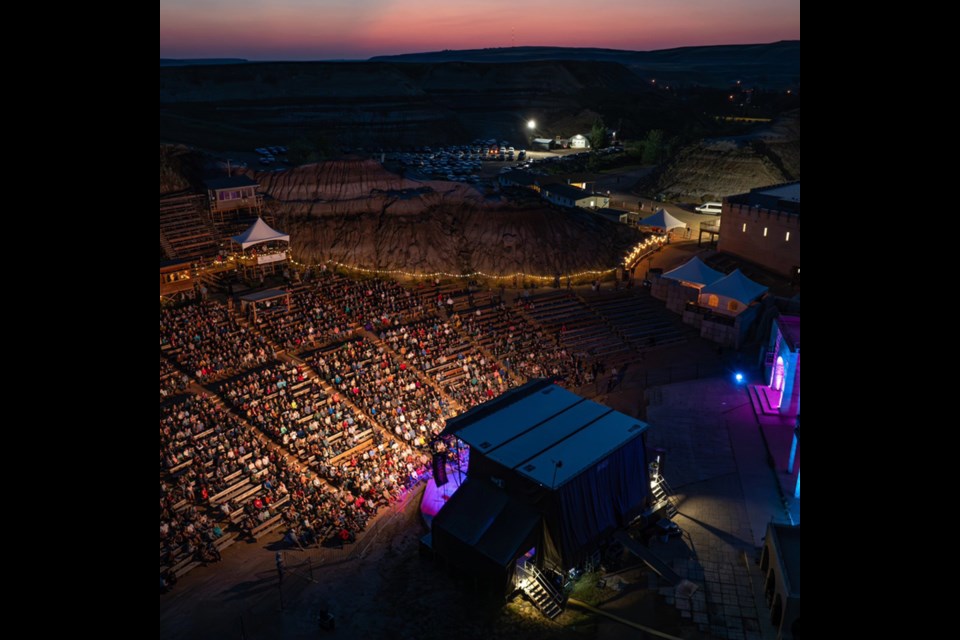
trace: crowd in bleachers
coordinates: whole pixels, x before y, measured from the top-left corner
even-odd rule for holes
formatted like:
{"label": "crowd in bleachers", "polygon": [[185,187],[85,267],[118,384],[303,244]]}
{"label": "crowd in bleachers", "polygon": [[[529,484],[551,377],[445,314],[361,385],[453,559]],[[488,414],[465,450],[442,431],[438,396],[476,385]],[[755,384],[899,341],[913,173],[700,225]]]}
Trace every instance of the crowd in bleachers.
{"label": "crowd in bleachers", "polygon": [[344,339],[359,328],[376,331],[382,327],[400,324],[423,314],[426,309],[419,298],[395,282],[378,279],[353,280],[329,271],[324,271],[311,281],[291,289],[291,301],[289,307],[284,303],[275,304],[257,313],[257,326],[269,334],[277,344],[290,351],[295,352]]}
{"label": "crowd in bleachers", "polygon": [[263,468],[267,455],[258,441],[243,425],[210,396],[187,396],[181,401],[160,408],[160,543],[161,565],[169,569],[183,562],[201,558],[208,553],[218,555],[208,545],[224,535],[221,525],[198,509],[213,495],[225,489],[232,479]]}
{"label": "crowd in bleachers", "polygon": [[[604,320],[568,291],[516,297],[516,304],[504,304],[503,293],[435,284],[408,290],[395,283],[376,279],[354,280],[324,271],[318,276],[292,289],[289,309],[284,297],[258,309],[256,321],[249,330],[221,304],[208,300],[161,312],[161,417],[160,421],[161,571],[170,583],[193,563],[212,561],[231,536],[260,537],[282,526],[291,545],[351,541],[379,510],[429,473],[431,451],[443,447],[436,438],[448,417],[504,393],[517,379],[551,376],[574,388],[603,375],[605,357],[618,358],[626,344],[605,330]],[[628,297],[601,308],[612,323],[632,321],[638,303]],[[201,384],[215,389],[237,415],[211,396],[181,396],[191,380],[166,359],[174,360]],[[301,353],[307,364],[278,359],[265,335],[285,351]],[[660,330],[652,321],[644,317],[642,327]]]}
{"label": "crowd in bleachers", "polygon": [[205,301],[181,307],[162,309],[160,313],[160,351],[169,357],[173,357],[200,382],[223,376],[271,361],[276,357],[266,339],[261,335],[241,327],[224,306],[216,302]]}
{"label": "crowd in bleachers", "polygon": [[317,380],[310,377],[304,365],[278,362],[271,366],[245,374],[222,385],[218,391],[241,412],[250,423],[298,458],[309,464],[320,458],[333,458],[372,436],[366,417],[344,403],[339,394],[327,395]]}
{"label": "crowd in bleachers", "polygon": [[383,331],[380,336],[396,352],[419,370],[436,381],[444,392],[464,408],[469,408],[497,396],[511,386],[510,378],[497,362],[490,361],[449,323],[438,319],[427,319]]}
{"label": "crowd in bleachers", "polygon": [[160,403],[168,399],[184,392],[189,384],[189,378],[185,375],[181,374],[169,361],[162,357],[160,359]]}
{"label": "crowd in bleachers", "polygon": [[371,341],[361,337],[329,349],[317,350],[311,360],[314,367],[331,386],[346,397],[385,429],[407,443],[421,449],[425,448],[443,428],[445,418],[455,414],[438,392],[413,372],[406,361],[396,359],[387,350]]}
{"label": "crowd in bleachers", "polygon": [[535,327],[513,308],[496,299],[484,307],[469,307],[461,313],[455,313],[451,319],[467,336],[485,348],[508,369],[515,372],[524,379],[554,377],[560,384],[577,387],[591,380],[591,373],[585,370],[583,358],[571,353]]}

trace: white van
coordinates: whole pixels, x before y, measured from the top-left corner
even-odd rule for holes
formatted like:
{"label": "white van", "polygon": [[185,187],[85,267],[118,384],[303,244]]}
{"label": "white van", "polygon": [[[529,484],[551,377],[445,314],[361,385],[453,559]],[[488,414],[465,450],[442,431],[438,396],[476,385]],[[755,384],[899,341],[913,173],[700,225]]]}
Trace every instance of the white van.
{"label": "white van", "polygon": [[695,211],[699,213],[711,215],[720,215],[722,208],[722,203],[718,202],[708,202],[695,208]]}

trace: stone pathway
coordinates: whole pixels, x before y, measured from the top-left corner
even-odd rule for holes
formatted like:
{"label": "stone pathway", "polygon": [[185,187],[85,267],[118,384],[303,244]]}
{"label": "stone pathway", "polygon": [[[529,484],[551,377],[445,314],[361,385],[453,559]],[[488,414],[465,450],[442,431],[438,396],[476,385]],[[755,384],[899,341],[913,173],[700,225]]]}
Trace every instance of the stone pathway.
{"label": "stone pathway", "polygon": [[745,389],[723,378],[670,385],[653,390],[650,395],[648,446],[665,448],[664,475],[673,488],[680,512],[674,519],[684,532],[684,539],[650,543],[653,551],[669,562],[677,573],[700,586],[692,595],[659,584],[659,593],[702,631],[714,637],[732,640],[764,640],[776,638],[762,592],[761,576],[757,564],[759,547],[768,521],[788,521],[775,473],[768,466],[762,441]]}

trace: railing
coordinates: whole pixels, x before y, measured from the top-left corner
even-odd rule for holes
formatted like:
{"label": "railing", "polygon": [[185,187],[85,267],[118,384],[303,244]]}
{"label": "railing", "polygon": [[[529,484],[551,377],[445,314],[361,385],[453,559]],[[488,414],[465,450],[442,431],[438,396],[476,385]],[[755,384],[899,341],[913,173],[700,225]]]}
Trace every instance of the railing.
{"label": "railing", "polygon": [[703,320],[709,322],[713,322],[717,324],[721,324],[727,326],[734,326],[736,321],[736,316],[729,316],[718,313],[711,308],[704,306],[692,301],[688,301],[685,306],[685,311],[696,313],[704,316]]}
{"label": "railing", "polygon": [[238,208],[253,207],[261,207],[263,202],[263,195],[258,195],[251,197],[220,201],[218,200],[211,200],[211,211],[216,212],[224,212],[231,211]]}
{"label": "railing", "polygon": [[563,597],[556,590],[547,578],[538,570],[536,566],[528,562],[519,562],[516,566],[519,580],[517,585],[526,591],[526,584],[535,583],[539,585],[549,596],[556,606],[562,609],[564,605]]}

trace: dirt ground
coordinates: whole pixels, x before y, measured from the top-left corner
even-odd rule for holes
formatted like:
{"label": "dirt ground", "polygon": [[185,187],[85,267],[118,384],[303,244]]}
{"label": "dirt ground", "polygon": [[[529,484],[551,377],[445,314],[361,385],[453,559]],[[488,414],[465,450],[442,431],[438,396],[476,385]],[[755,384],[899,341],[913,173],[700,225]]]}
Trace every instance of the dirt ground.
{"label": "dirt ground", "polygon": [[[160,638],[241,638],[248,640],[279,638],[298,640],[317,637],[398,640],[440,640],[455,637],[459,640],[621,639],[641,637],[638,630],[570,606],[556,621],[547,620],[522,598],[507,604],[486,599],[467,578],[418,552],[420,537],[427,531],[419,515],[419,490],[401,504],[381,514],[369,533],[376,537],[365,545],[362,538],[355,548],[286,551],[282,601],[274,557],[280,543],[251,544],[229,549],[219,565],[197,568],[182,579],[172,592],[160,597]],[[607,588],[597,588],[598,573],[583,576],[571,596],[631,620],[683,638],[701,638],[695,628],[659,597],[647,569],[625,564]],[[326,609],[335,614],[336,628],[332,631],[320,629],[316,619]]]}

